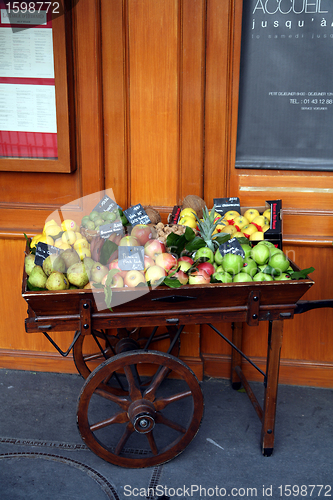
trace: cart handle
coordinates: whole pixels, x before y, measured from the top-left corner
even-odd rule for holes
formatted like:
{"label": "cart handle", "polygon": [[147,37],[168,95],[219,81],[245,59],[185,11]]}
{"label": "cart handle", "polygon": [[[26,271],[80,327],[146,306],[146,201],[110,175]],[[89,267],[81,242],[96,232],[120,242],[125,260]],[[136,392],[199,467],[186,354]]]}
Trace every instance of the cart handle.
{"label": "cart handle", "polygon": [[331,309],[333,306],[333,299],[327,299],[325,300],[304,301],[300,301],[296,303],[296,307],[294,313],[295,314],[300,314],[308,311],[313,309],[324,308],[330,307]]}

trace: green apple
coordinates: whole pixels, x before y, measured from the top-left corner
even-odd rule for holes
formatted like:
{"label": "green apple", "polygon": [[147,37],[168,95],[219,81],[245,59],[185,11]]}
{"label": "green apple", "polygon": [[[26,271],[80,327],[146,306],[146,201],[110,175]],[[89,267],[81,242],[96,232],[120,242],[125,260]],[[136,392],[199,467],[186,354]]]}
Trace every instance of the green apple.
{"label": "green apple", "polygon": [[285,273],[281,273],[279,276],[275,277],[275,280],[279,280],[277,281],[284,280],[291,280],[291,276],[289,274]]}
{"label": "green apple", "polygon": [[271,257],[276,254],[281,253],[283,254],[283,251],[281,249],[277,248],[274,245],[273,247],[269,247],[270,253],[270,257]]}
{"label": "green apple", "polygon": [[273,277],[265,273],[261,272],[260,272],[253,276],[253,281],[273,281]]}
{"label": "green apple", "polygon": [[198,249],[196,253],[195,254],[194,260],[196,261],[197,260],[200,258],[205,258],[209,260],[206,260],[212,264],[213,264],[214,260],[214,253],[210,248],[206,247],[201,247],[203,248]]}
{"label": "green apple", "polygon": [[273,254],[270,258],[268,262],[269,267],[270,266],[281,273],[282,273],[286,272],[289,267],[289,261],[285,254],[282,252],[281,252]]}
{"label": "green apple", "polygon": [[249,244],[241,244],[241,246],[245,254],[245,258],[250,256],[252,248]]}
{"label": "green apple", "polygon": [[219,267],[222,263],[223,259],[222,253],[221,255],[219,248],[215,253],[214,258],[215,262]]}
{"label": "green apple", "polygon": [[241,272],[237,274],[233,277],[233,282],[251,282],[253,281],[252,277],[248,274],[243,272]]}
{"label": "green apple", "polygon": [[217,272],[213,274],[213,278],[218,281],[225,283],[229,283],[233,281],[233,280],[232,276],[228,273],[224,271],[220,272]]}
{"label": "green apple", "polygon": [[263,245],[265,245],[270,247],[274,247],[275,249],[275,245],[271,242],[267,240],[262,240],[257,244],[260,245],[258,244]]}
{"label": "green apple", "polygon": [[267,263],[270,257],[270,252],[269,248],[265,245],[261,245],[257,244],[252,248],[251,253],[251,257],[258,265],[262,265]]}
{"label": "green apple", "polygon": [[249,275],[252,277],[256,274],[258,269],[257,264],[251,257],[245,257],[244,260],[243,267],[241,270],[241,272]]}
{"label": "green apple", "polygon": [[243,266],[243,257],[240,255],[235,254],[231,253],[229,253],[224,256],[222,264],[223,269],[227,272],[233,275],[238,274],[241,270]]}

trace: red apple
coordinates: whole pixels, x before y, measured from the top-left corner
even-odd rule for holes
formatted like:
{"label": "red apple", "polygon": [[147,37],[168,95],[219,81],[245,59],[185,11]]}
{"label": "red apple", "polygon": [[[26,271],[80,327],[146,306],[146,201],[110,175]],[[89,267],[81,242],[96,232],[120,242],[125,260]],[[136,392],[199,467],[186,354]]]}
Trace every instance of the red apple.
{"label": "red apple", "polygon": [[114,269],[118,269],[119,272],[116,274],[120,274],[122,278],[125,278],[127,271],[125,270],[120,270],[119,267],[118,259],[114,259],[109,265],[109,270]]}
{"label": "red apple", "polygon": [[135,287],[141,283],[146,283],[145,277],[144,276],[140,271],[136,270],[129,270],[131,271],[127,271],[124,281],[125,286],[131,287]]}
{"label": "red apple", "polygon": [[215,269],[214,265],[208,262],[204,262],[202,263],[201,263],[196,266],[199,271],[203,270],[204,271],[210,276],[215,272]]}
{"label": "red apple", "polygon": [[177,267],[177,258],[173,255],[169,253],[162,253],[156,256],[155,263],[163,268],[167,271],[168,271]]}
{"label": "red apple", "polygon": [[[122,276],[118,273],[113,276],[110,287],[113,288],[120,288],[124,286],[124,281]],[[103,279],[101,283],[104,285],[108,276],[106,275]]]}
{"label": "red apple", "polygon": [[155,265],[155,261],[150,257],[146,255],[144,257],[144,272],[149,268],[147,267],[152,267],[150,266]]}
{"label": "red apple", "polygon": [[195,263],[194,262],[192,258],[188,256],[184,255],[185,256],[181,256],[178,260],[178,262],[181,261],[189,262],[191,264]]}
{"label": "red apple", "polygon": [[140,246],[139,241],[133,236],[125,236],[120,240],[119,245],[120,246]]}
{"label": "red apple", "polygon": [[186,273],[185,273],[180,269],[175,272],[174,271],[170,271],[168,277],[169,275],[171,279],[173,278],[178,279],[181,284],[184,285],[188,283],[188,279],[189,279]]}
{"label": "red apple", "polygon": [[160,280],[165,277],[167,273],[166,272],[163,268],[157,265],[155,265],[150,267],[146,270],[145,276],[146,280],[150,282],[152,286],[153,285]]}
{"label": "red apple", "polygon": [[203,270],[199,271],[193,271],[189,276],[189,284],[192,285],[202,284],[206,284],[210,283],[210,276]]}
{"label": "red apple", "polygon": [[155,260],[157,256],[158,255],[166,252],[166,248],[164,244],[158,240],[151,239],[144,246],[144,253],[150,257]]}
{"label": "red apple", "polygon": [[184,272],[188,271],[192,266],[191,262],[183,261],[178,260],[178,266],[179,270],[180,270]]}
{"label": "red apple", "polygon": [[135,237],[138,241],[140,245],[144,246],[146,242],[150,240],[153,236],[152,231],[150,226],[143,224],[138,224],[133,227],[131,234],[131,236]]}

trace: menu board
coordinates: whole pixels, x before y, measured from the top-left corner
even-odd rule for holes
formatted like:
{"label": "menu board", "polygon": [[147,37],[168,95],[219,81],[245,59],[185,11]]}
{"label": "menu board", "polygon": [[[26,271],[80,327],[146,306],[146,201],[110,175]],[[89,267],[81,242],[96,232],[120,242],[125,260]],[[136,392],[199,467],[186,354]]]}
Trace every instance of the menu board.
{"label": "menu board", "polygon": [[26,8],[27,2],[7,2],[0,0],[0,157],[7,158],[37,158],[58,159],[56,104],[53,47],[52,24],[52,11],[48,8],[48,3],[41,2],[38,9]]}
{"label": "menu board", "polygon": [[306,170],[333,171],[333,67],[332,63],[333,45],[333,2],[329,0],[292,0],[286,1],[244,0],[243,7],[238,125],[236,156],[236,168]]}

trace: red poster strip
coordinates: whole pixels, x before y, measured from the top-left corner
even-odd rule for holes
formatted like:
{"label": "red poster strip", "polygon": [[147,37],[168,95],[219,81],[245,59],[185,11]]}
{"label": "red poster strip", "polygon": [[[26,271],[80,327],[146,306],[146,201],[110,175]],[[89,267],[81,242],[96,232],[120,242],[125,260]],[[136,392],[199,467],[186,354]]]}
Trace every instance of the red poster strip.
{"label": "red poster strip", "polygon": [[51,133],[18,132],[17,132],[0,131],[0,157],[7,158],[24,158],[31,159],[35,158],[54,159],[58,158],[57,134]]}

